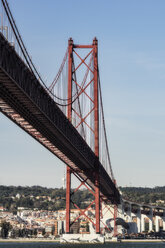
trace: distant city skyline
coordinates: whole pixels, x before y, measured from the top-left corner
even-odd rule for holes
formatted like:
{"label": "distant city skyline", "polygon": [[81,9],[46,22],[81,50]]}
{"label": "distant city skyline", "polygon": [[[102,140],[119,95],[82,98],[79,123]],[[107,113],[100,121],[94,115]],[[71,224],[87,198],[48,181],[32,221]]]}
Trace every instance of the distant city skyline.
{"label": "distant city skyline", "polygon": [[[147,186],[152,187],[164,185],[165,165],[165,154],[164,150],[165,144],[165,40],[164,24],[165,20],[164,10],[165,6],[165,1],[146,0],[104,1],[87,0],[81,1],[73,0],[69,1],[63,0],[32,1],[18,0],[8,0],[14,18],[27,48],[36,66],[49,86],[53,80],[60,66],[66,50],[68,40],[71,36],[76,43],[83,44],[90,44],[95,36],[98,38],[99,50],[99,66],[106,125],[112,166],[118,186]],[[39,185],[49,187],[62,187],[65,168],[64,164],[52,154],[22,130],[0,113],[0,150],[1,157],[0,168],[1,172],[0,179],[0,185]]]}

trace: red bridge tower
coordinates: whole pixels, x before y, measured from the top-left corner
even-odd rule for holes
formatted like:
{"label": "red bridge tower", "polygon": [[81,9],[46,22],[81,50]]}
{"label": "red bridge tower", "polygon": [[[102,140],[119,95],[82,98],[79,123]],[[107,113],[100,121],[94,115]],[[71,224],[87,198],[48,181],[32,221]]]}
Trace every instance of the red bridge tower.
{"label": "red bridge tower", "polygon": [[[86,218],[92,222],[95,227],[96,233],[100,234],[100,207],[99,172],[99,162],[98,164],[99,158],[99,109],[98,98],[99,100],[98,91],[98,42],[95,37],[92,45],[78,45],[74,44],[72,39],[70,38],[68,42],[68,106],[67,115],[68,119],[72,122],[72,116],[73,110],[72,106],[73,92],[73,84],[75,84],[81,89],[79,95],[83,93],[87,94],[85,91],[87,87],[91,84],[93,84],[93,100],[88,97],[91,101],[93,105],[92,109],[85,117],[79,116],[81,119],[81,123],[88,125],[85,121],[86,117],[90,115],[94,111],[94,131],[93,129],[94,137],[94,152],[97,158],[95,165],[95,170],[93,174],[95,178],[94,192],[87,186],[85,181],[81,180],[81,185],[74,191],[77,191],[80,187],[82,185],[86,186],[89,191],[94,195],[94,200],[89,206],[86,210],[81,210],[74,204],[81,212],[80,216],[81,215],[85,215]],[[66,182],[66,233],[70,233],[71,221],[70,222],[71,190],[71,172],[76,176],[76,171],[71,170],[71,168],[67,165]],[[78,84],[74,78],[73,80],[73,75],[78,69],[81,65],[85,65],[93,76],[87,86],[83,88]],[[94,223],[84,212],[93,204],[95,204],[95,216],[96,222]],[[87,49],[91,51],[86,55],[84,59],[79,55],[76,49]],[[75,53],[80,60],[79,65],[74,69],[73,62],[73,53]],[[92,71],[88,64],[87,66],[86,59],[91,54],[93,65],[93,69]]]}

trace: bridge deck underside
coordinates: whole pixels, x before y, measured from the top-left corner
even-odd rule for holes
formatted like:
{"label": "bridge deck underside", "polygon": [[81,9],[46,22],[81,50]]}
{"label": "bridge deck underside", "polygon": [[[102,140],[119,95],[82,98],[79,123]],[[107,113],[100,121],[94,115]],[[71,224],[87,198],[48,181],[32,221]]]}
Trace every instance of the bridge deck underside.
{"label": "bridge deck underside", "polygon": [[[93,152],[80,135],[61,111],[45,89],[31,72],[21,59],[16,53],[14,49],[4,38],[0,33],[0,110],[8,117],[43,145],[49,150],[72,168],[83,180],[87,180],[87,184],[90,185],[94,190],[94,172],[96,163],[100,163]],[[101,195],[111,202],[119,202],[120,198],[119,193],[111,179],[101,164],[100,165],[100,187]]]}

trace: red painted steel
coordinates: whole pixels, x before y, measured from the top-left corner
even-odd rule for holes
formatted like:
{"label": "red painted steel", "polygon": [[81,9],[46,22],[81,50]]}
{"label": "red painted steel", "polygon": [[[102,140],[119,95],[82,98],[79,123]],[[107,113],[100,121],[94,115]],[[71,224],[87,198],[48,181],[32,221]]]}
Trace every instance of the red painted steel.
{"label": "red painted steel", "polygon": [[[73,172],[73,175],[74,173],[75,177],[77,177],[77,179],[81,182],[80,186],[81,186],[84,185],[88,190],[92,195],[93,193],[94,198],[95,197],[95,193],[91,190],[93,189],[90,189],[86,183],[86,182],[88,178],[87,178],[84,180],[83,180],[80,178],[79,177],[76,173]],[[83,185],[81,185],[81,184],[82,184]],[[80,188],[80,187],[79,186],[79,188]]]}
{"label": "red painted steel", "polygon": [[93,46],[91,45],[78,45],[74,44],[74,48],[85,48],[85,49],[89,48],[93,48]]}
{"label": "red painted steel", "polygon": [[[74,74],[84,63],[85,67],[86,65],[87,71],[83,80],[83,84],[81,87],[79,84],[76,80],[72,79],[75,84],[79,87],[80,91],[80,94],[79,92],[78,97],[80,97],[80,95],[84,93],[93,104],[94,106],[94,99],[93,99],[87,94],[86,90],[94,81],[94,71],[90,68],[91,64],[92,61],[94,57],[93,56],[94,47],[93,44],[88,46],[87,47],[83,45],[77,46],[79,45],[73,45],[74,48],[91,48],[91,49],[83,59],[73,48],[73,52],[81,61],[73,71],[72,73]],[[78,128],[81,124],[85,124],[91,131],[92,132],[94,133],[94,131],[89,124],[85,121],[88,116],[93,112],[95,107],[94,107],[87,113],[85,117],[83,117],[78,113],[77,112],[74,108],[72,109],[80,119],[80,123],[75,126],[75,128]],[[87,77],[87,75],[89,72],[89,71],[93,74],[93,78],[89,81],[85,87],[85,85]],[[86,60],[90,55],[92,55],[90,61],[89,65],[85,62]]]}
{"label": "red painted steel", "polygon": [[[84,216],[95,226],[96,225],[90,217],[85,214],[85,213],[94,203],[94,201],[92,201],[88,207],[84,210],[81,210],[74,202],[74,206],[80,211],[80,215],[76,218],[76,220],[80,218],[79,217],[83,215]],[[75,221],[74,219],[73,224]]]}
{"label": "red painted steel", "polygon": [[[94,62],[94,109],[94,124],[95,122],[94,128],[95,134],[94,132],[95,138],[95,154],[98,158],[99,156],[99,112],[98,105],[99,107],[98,98],[98,42],[96,38],[93,40],[93,44],[94,52],[93,50]],[[99,180],[99,169],[96,163],[95,180],[95,196],[96,220],[96,233],[100,233],[100,199]]]}
{"label": "red painted steel", "polygon": [[81,62],[76,68],[74,71],[74,72],[83,64],[85,64],[88,69],[93,73],[93,72],[90,67],[89,67],[85,61],[89,56],[92,52],[92,50],[88,53],[84,59],[82,59],[80,55],[74,50],[74,52],[81,61]]}
{"label": "red painted steel", "polygon": [[94,105],[95,109],[94,111],[95,119],[94,117],[95,127],[95,154],[98,158],[99,156],[99,120],[98,103],[98,53],[97,49],[98,51],[97,44],[97,40],[96,37],[93,41],[94,50],[93,54],[94,58]]}
{"label": "red painted steel", "polygon": [[110,228],[101,220],[101,222],[108,231],[111,232]]}
{"label": "red painted steel", "polygon": [[117,210],[117,206],[115,203],[114,208],[114,232],[113,236],[116,237],[118,233],[117,232],[117,227],[116,222],[117,214],[118,208]]}
{"label": "red painted steel", "polygon": [[83,119],[77,112],[77,111],[73,109],[73,110],[81,120],[80,123],[75,127],[77,128],[80,126],[78,125],[82,125],[80,124],[85,123],[92,132],[94,133],[94,131],[88,124],[85,120],[89,115],[93,112],[94,108],[92,109],[91,110]]}
{"label": "red painted steel", "polygon": [[[74,45],[72,39],[69,39],[68,44],[68,111],[67,115],[70,122],[72,119],[72,111],[74,111],[80,120],[76,127],[77,129],[83,122],[94,134],[94,152],[96,156],[95,170],[94,174],[95,178],[95,188],[94,193],[86,184],[87,180],[83,181],[80,180],[80,184],[75,191],[75,192],[83,185],[94,195],[95,199],[85,210],[81,210],[73,201],[73,203],[76,208],[80,210],[80,216],[78,217],[70,224],[70,213],[71,191],[71,171],[69,167],[67,167],[67,172],[66,195],[66,233],[70,233],[70,226],[83,214],[95,227],[96,233],[100,233],[100,197],[99,166],[99,162],[98,164],[99,158],[99,107],[98,109],[99,102],[98,97],[99,99],[98,92],[98,43],[96,38],[95,38],[92,45]],[[80,90],[79,96],[84,93],[92,103],[94,105],[84,117],[73,108],[72,103],[72,89],[74,83]],[[80,68],[82,64],[86,66],[88,73],[89,71],[93,74],[92,79],[85,87],[85,79],[82,87],[77,81],[73,79],[73,74]],[[94,204],[95,202],[95,214],[96,224],[87,216],[85,212]],[[83,59],[75,50],[77,48],[89,48],[91,49]],[[86,119],[94,110],[94,129],[91,128],[86,121]],[[93,100],[85,91],[88,86],[92,84],[93,82],[94,88],[94,93]],[[73,62],[73,54],[79,58],[81,62],[77,66],[74,70]],[[91,54],[94,66],[93,70],[86,62],[86,60]],[[73,174],[76,175],[76,171],[72,171]]]}
{"label": "red painted steel", "polygon": [[72,68],[73,56],[72,51],[73,53],[73,40],[70,38],[68,42],[68,112],[67,116],[68,114],[68,119],[69,119],[71,123],[72,120]]}
{"label": "red painted steel", "polygon": [[[117,232],[116,217],[117,219],[118,209],[117,204],[114,204],[114,232],[113,236],[116,237],[118,233]],[[116,186],[116,181],[114,178],[114,183]]]}
{"label": "red painted steel", "polygon": [[[68,42],[68,111],[67,116],[71,123],[72,120],[72,85],[72,58],[73,44],[73,40],[70,38]],[[67,166],[66,181],[66,233],[70,233],[70,200],[71,192],[71,170],[69,166]]]}
{"label": "red painted steel", "polygon": [[109,207],[105,204],[103,211],[105,208],[107,209],[105,213],[104,212],[104,216],[108,211],[113,215],[114,214]]}
{"label": "red painted steel", "polygon": [[71,187],[71,170],[69,166],[67,166],[66,182],[66,233],[70,233],[70,197],[71,193],[70,195]]}

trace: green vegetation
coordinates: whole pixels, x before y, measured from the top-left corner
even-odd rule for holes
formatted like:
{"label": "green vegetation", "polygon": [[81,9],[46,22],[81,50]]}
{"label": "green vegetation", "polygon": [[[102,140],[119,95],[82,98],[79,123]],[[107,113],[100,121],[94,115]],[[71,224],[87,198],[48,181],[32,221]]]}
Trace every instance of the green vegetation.
{"label": "green vegetation", "polygon": [[1,221],[0,228],[1,226],[0,236],[3,238],[7,238],[8,236],[9,231],[13,228],[12,227],[9,222],[3,221],[2,223]]}
{"label": "green vegetation", "polygon": [[[9,211],[16,213],[18,207],[24,207],[33,209],[35,208],[45,210],[55,211],[61,209],[65,209],[65,202],[66,200],[65,189],[59,188],[49,188],[38,186],[27,187],[17,186],[19,187],[11,186],[0,186],[0,205],[7,209]],[[165,206],[165,186],[163,187],[148,188],[136,187],[119,187],[119,189],[125,199],[136,202],[150,204],[155,204],[161,206]],[[84,190],[79,190],[74,194],[72,196],[72,200],[82,209],[88,206],[89,202],[93,199],[93,195],[87,190],[83,189]],[[75,208],[72,203],[72,208]]]}
{"label": "green vegetation", "polygon": [[119,187],[119,189],[122,194],[123,198],[132,201],[142,203],[159,205],[160,206],[164,206],[165,204],[165,186],[161,187],[156,187],[152,188],[142,187]]}
{"label": "green vegetation", "polygon": [[[66,196],[65,189],[59,188],[54,188],[56,189],[37,186],[27,187],[17,186],[19,187],[11,186],[0,186],[0,205],[4,207],[7,210],[16,213],[18,207],[24,207],[33,209],[35,208],[43,210],[47,210],[54,211],[61,209],[65,209]],[[72,195],[72,199],[75,204],[81,208],[84,208],[88,206],[88,202],[90,202],[92,198],[93,200],[93,195],[90,194],[88,190],[78,190],[77,192]],[[73,204],[72,204],[71,208],[74,208]]]}

